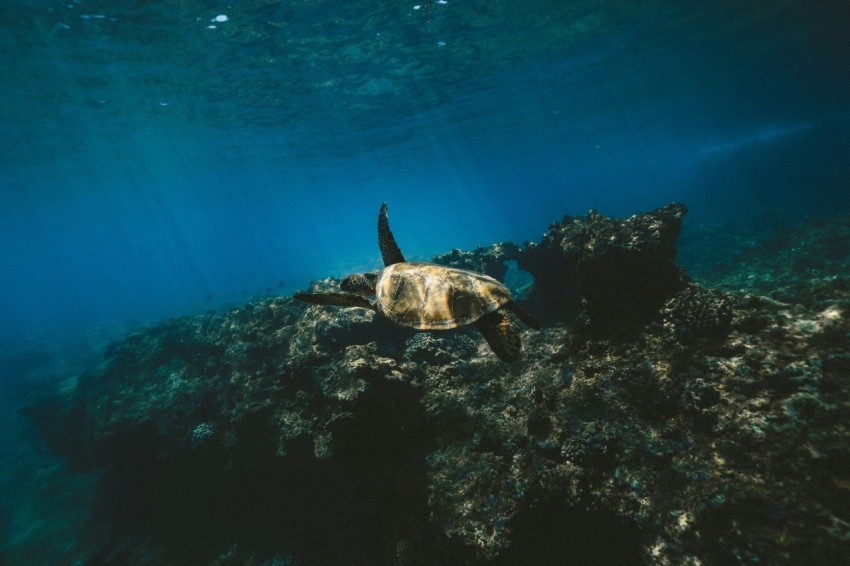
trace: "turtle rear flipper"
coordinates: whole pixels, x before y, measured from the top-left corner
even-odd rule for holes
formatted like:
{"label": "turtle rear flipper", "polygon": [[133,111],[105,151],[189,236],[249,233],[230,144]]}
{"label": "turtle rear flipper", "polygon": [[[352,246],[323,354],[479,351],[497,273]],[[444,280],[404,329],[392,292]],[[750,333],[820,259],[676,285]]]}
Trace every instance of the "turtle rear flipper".
{"label": "turtle rear flipper", "polygon": [[320,305],[328,305],[348,307],[360,307],[375,310],[374,305],[367,299],[358,295],[343,293],[331,293],[297,293],[292,296],[296,299],[302,301]]}
{"label": "turtle rear flipper", "polygon": [[529,327],[535,329],[539,329],[541,324],[530,314],[523,309],[515,302],[510,302],[505,305],[504,308],[509,309],[513,313],[525,324]]}
{"label": "turtle rear flipper", "polygon": [[383,203],[380,209],[378,221],[378,241],[385,267],[398,263],[403,263],[405,260],[398,246],[390,229],[388,219],[387,204]]}
{"label": "turtle rear flipper", "polygon": [[520,328],[509,316],[500,311],[494,311],[477,320],[474,324],[481,333],[495,354],[503,361],[512,362],[519,359],[521,347]]}

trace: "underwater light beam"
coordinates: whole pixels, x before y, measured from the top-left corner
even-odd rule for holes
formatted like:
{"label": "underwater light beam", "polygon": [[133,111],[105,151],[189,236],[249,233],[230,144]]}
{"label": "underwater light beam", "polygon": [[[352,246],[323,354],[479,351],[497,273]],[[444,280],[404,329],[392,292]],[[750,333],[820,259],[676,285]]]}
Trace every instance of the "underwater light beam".
{"label": "underwater light beam", "polygon": [[735,151],[743,147],[763,143],[769,143],[791,135],[810,130],[814,125],[810,123],[804,123],[788,127],[779,127],[760,131],[752,135],[741,138],[734,141],[718,144],[702,148],[698,152],[700,156],[705,156]]}

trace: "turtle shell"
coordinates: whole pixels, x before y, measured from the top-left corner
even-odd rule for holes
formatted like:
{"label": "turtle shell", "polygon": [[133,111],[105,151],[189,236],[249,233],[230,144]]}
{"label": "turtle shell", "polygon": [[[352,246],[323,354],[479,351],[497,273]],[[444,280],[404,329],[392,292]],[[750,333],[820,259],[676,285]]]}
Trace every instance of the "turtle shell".
{"label": "turtle shell", "polygon": [[387,266],[381,273],[376,285],[376,306],[382,314],[398,325],[424,330],[451,329],[474,322],[483,316],[496,310],[512,300],[509,290],[494,278],[475,272],[426,263],[406,262]]}

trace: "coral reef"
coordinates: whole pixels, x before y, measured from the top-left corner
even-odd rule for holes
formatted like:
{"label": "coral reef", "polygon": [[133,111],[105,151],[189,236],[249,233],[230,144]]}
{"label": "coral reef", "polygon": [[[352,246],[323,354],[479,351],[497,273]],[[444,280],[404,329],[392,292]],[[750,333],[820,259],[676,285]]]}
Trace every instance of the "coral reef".
{"label": "coral reef", "polygon": [[[685,208],[674,205],[619,221],[595,213],[553,224],[540,242],[520,248],[509,243],[439,256],[438,261],[504,277],[503,262],[513,260],[537,279],[526,305],[549,323],[541,330],[523,330],[524,357],[514,365],[500,362],[472,329],[427,333],[399,329],[366,310],[308,306],[286,297],[265,298],[224,314],[169,320],[112,343],[100,368],[43,393],[25,408],[48,445],[78,469],[102,469],[95,525],[101,534],[76,559],[101,562],[143,556],[173,563],[256,564],[555,564],[569,556],[572,564],[757,564],[840,563],[850,552],[850,450],[848,384],[850,369],[850,291],[838,285],[814,307],[731,290],[713,290],[693,281],[676,262],[676,242]],[[314,290],[334,289],[338,281],[315,282]]]}
{"label": "coral reef", "polygon": [[823,303],[828,303],[836,293],[846,293],[848,289],[847,275],[850,271],[850,218],[839,219],[808,219],[795,225],[786,220],[770,224],[768,228],[761,226],[696,226],[682,242],[684,260],[692,276],[715,287],[726,290],[758,293],[783,302],[798,303],[814,308]]}
{"label": "coral reef", "polygon": [[635,215],[625,220],[616,220],[592,211],[585,217],[568,217],[551,225],[540,243],[529,244],[518,257],[518,265],[534,275],[536,283],[528,299],[533,306],[549,315],[550,322],[564,321],[573,323],[581,317],[587,325],[597,327],[602,334],[609,335],[616,330],[639,329],[656,313],[662,302],[674,294],[685,282],[686,276],[675,263],[676,243],[686,209],[681,204],[672,204],[651,213]]}
{"label": "coral reef", "polygon": [[486,247],[480,247],[472,251],[466,251],[455,249],[448,253],[435,256],[433,262],[451,267],[470,270],[486,274],[499,280],[503,280],[508,270],[506,262],[516,260],[520,254],[520,247],[510,242],[505,242]]}

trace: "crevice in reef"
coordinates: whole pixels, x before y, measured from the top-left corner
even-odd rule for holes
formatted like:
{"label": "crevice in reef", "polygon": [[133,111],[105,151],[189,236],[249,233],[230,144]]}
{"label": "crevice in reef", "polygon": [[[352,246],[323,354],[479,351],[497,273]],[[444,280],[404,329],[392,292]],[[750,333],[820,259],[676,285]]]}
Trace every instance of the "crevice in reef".
{"label": "crevice in reef", "polygon": [[149,426],[116,433],[126,441],[110,448],[114,458],[99,483],[92,522],[101,526],[98,556],[110,560],[129,556],[123,547],[132,539],[137,546],[152,535],[164,556],[179,563],[211,562],[222,553],[221,541],[228,541],[235,548],[250,548],[253,556],[271,558],[283,547],[303,564],[389,564],[399,541],[419,540],[428,535],[424,463],[423,413],[416,391],[404,382],[376,381],[359,399],[352,411],[338,416],[327,426],[333,437],[331,455],[316,457],[316,445],[306,433],[290,441],[286,456],[277,455],[273,413],[268,407],[243,414],[233,426],[230,451],[226,450],[225,442],[207,442],[182,455],[163,460],[144,457],[156,452],[155,434]]}
{"label": "crevice in reef", "polygon": [[554,566],[564,564],[575,566],[626,566],[643,564],[640,530],[635,523],[607,511],[585,509],[579,506],[570,506],[553,499],[543,499],[533,505],[522,508],[509,526],[511,544],[497,560],[492,561],[493,566],[510,566],[518,564],[530,566]]}

